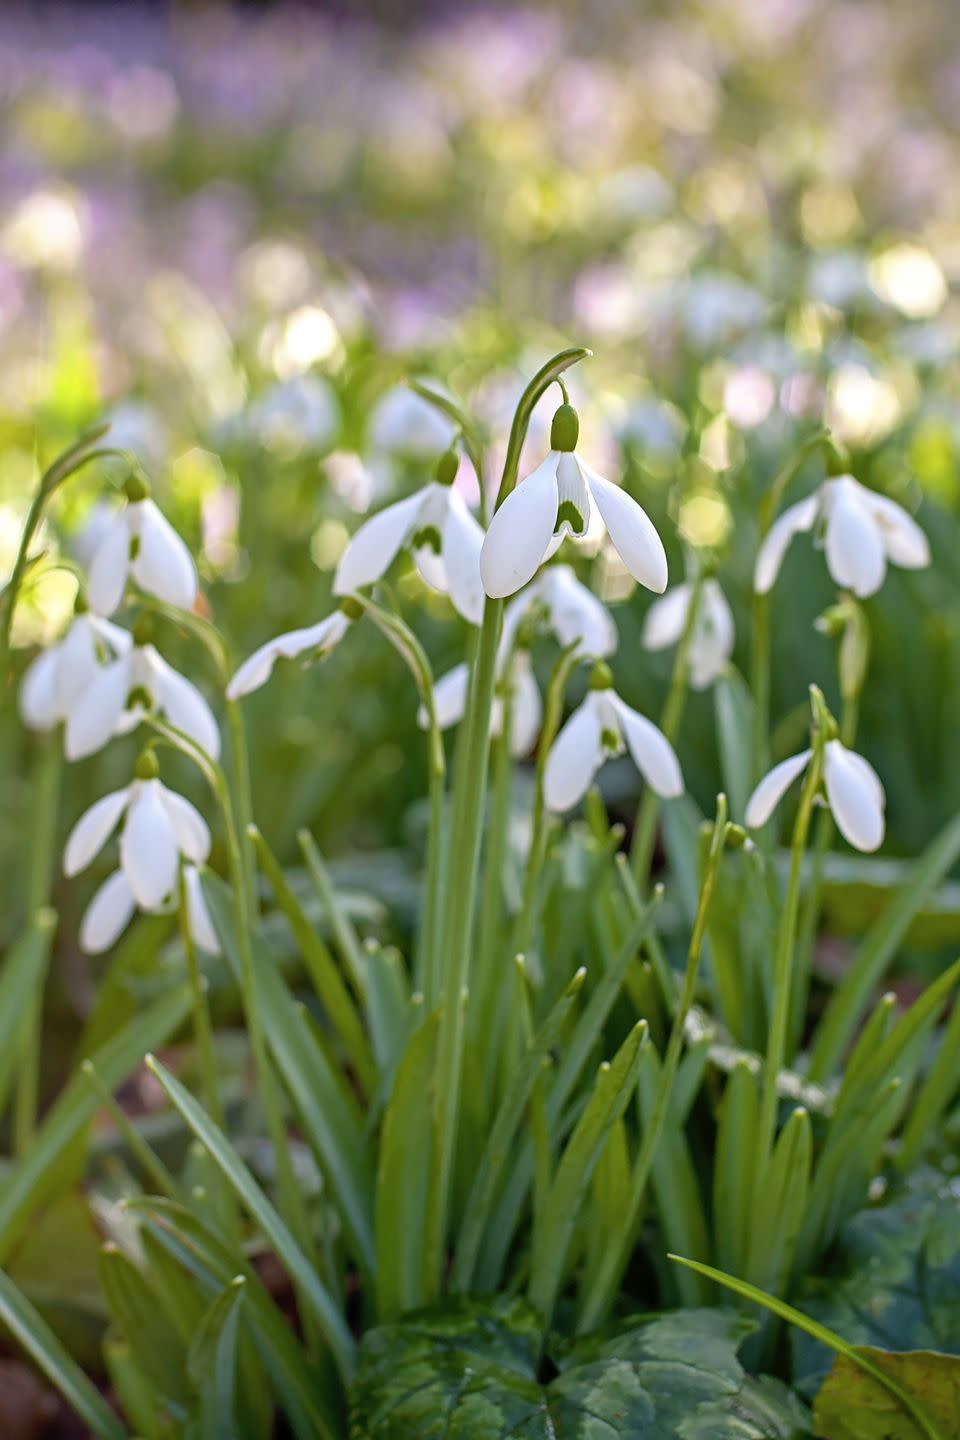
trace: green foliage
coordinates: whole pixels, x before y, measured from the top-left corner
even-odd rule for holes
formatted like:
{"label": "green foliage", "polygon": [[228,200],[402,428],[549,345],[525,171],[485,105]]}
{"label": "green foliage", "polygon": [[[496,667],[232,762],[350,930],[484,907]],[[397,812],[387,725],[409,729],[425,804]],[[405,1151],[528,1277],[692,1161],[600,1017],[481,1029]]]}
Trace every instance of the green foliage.
{"label": "green foliage", "polygon": [[909,1392],[919,1402],[933,1429],[921,1426],[876,1378],[845,1355],[838,1356],[814,1403],[815,1434],[831,1440],[925,1440],[932,1434],[943,1440],[955,1433],[960,1407],[960,1358],[922,1350],[900,1353],[857,1345],[857,1354]]}
{"label": "green foliage", "polygon": [[[542,1322],[537,1312],[518,1299],[483,1302],[462,1300],[439,1309],[421,1311],[369,1332],[363,1342],[351,1404],[351,1433],[355,1440],[412,1440],[432,1433],[473,1440],[585,1440],[599,1433],[639,1440],[798,1440],[810,1433],[805,1408],[775,1381],[748,1378],[736,1358],[737,1348],[752,1326],[731,1312],[690,1310],[640,1320],[619,1334],[551,1352],[543,1349]],[[544,1370],[559,1372],[545,1384],[541,1378]]]}

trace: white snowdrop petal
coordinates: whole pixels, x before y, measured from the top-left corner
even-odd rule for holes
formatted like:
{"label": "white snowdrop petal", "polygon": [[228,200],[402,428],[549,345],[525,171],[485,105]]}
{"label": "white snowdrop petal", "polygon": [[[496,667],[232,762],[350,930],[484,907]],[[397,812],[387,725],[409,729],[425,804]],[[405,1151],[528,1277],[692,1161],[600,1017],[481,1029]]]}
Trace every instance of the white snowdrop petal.
{"label": "white snowdrop petal", "polygon": [[624,489],[599,476],[581,461],[581,465],[611,542],[627,569],[636,581],[658,594],[666,589],[668,577],[667,559],[659,534],[644,510]]}
{"label": "white snowdrop petal", "polygon": [[109,522],[98,545],[89,569],[86,591],[88,603],[92,609],[102,616],[108,616],[114,612],[122,600],[129,568],[130,532],[126,510],[121,510]]}
{"label": "white snowdrop petal", "polygon": [[433,550],[431,545],[417,547],[412,553],[414,562],[421,578],[427,586],[441,594],[447,595],[449,591],[448,573],[443,558]]}
{"label": "white snowdrop petal", "polygon": [[60,718],[57,702],[57,671],[59,660],[59,646],[54,646],[38,655],[27,668],[24,674],[19,693],[19,711],[24,722],[29,728],[43,732],[51,730]]}
{"label": "white snowdrop petal", "polygon": [[601,724],[593,693],[590,694],[564,725],[552,747],[546,763],[544,779],[545,803],[551,811],[562,812],[570,809],[583,798],[605,757],[601,737]]}
{"label": "white snowdrop petal", "polygon": [[450,598],[458,613],[471,624],[478,625],[482,624],[485,596],[480,571],[480,555],[484,538],[484,532],[457,491],[451,491],[442,534],[442,552]]}
{"label": "white snowdrop petal", "polygon": [[279,653],[275,639],[262,645],[255,651],[240,665],[228,684],[226,692],[227,699],[233,701],[260,688],[269,678]]}
{"label": "white snowdrop petal", "polygon": [[208,827],[202,815],[190,801],[165,787],[161,787],[160,798],[170,820],[179,850],[186,858],[196,864],[205,861],[210,851],[211,839]]}
{"label": "white snowdrop petal", "polygon": [[715,579],[709,580],[704,585],[690,650],[690,681],[694,689],[704,689],[711,685],[724,670],[732,654],[735,636],[733,614]]}
{"label": "white snowdrop petal", "polygon": [[137,904],[147,910],[156,910],[173,890],[176,882],[179,849],[173,821],[164,801],[164,788],[158,780],[140,782],[131,798],[120,842],[121,865]]}
{"label": "white snowdrop petal", "polygon": [[931,558],[928,539],[924,531],[908,512],[895,502],[886,497],[867,491],[868,499],[866,503],[880,529],[887,555],[893,563],[904,568],[916,569],[928,567]]}
{"label": "white snowdrop petal", "polygon": [[683,793],[684,786],[680,765],[673,747],[659,728],[652,722],[609,692],[614,700],[622,732],[634,762],[651,788],[664,798],[673,798]]}
{"label": "white snowdrop petal", "polygon": [[809,531],[815,523],[820,505],[820,496],[819,492],[787,508],[772,524],[758,551],[754,575],[754,590],[760,594],[766,593],[770,590],[778,575],[787,549],[794,536],[799,533]]}
{"label": "white snowdrop petal", "polygon": [[777,764],[761,779],[748,800],[745,815],[745,823],[750,828],[758,828],[766,824],[785,792],[810,761],[812,751],[807,749]]}
{"label": "white snowdrop petal", "polygon": [[691,596],[691,586],[688,581],[678,585],[652,603],[646,614],[642,637],[643,646],[650,651],[657,651],[670,647],[679,641],[684,629]]}
{"label": "white snowdrop petal", "polygon": [[135,900],[126,877],[121,869],[112,874],[94,894],[82,920],[79,935],[80,948],[87,954],[98,954],[110,948],[127,926],[135,910]]}
{"label": "white snowdrop petal", "polygon": [[130,691],[131,676],[128,657],[122,657],[111,664],[101,668],[82,697],[66,715],[65,750],[68,759],[76,760],[94,753],[104,746],[118,730]]}
{"label": "white snowdrop petal", "polygon": [[157,703],[172,725],[189,736],[213,759],[218,759],[220,752],[220,733],[211,708],[196,686],[169,665],[151,645],[145,648]]}
{"label": "white snowdrop petal", "polygon": [[59,648],[59,661],[57,669],[57,707],[61,716],[65,716],[77,699],[83,695],[87,687],[100,668],[96,646],[95,634],[87,615],[79,615],[74,619]]}
{"label": "white snowdrop petal", "polygon": [[590,496],[581,464],[576,456],[569,452],[560,452],[556,472],[559,528],[561,534],[568,533],[577,538],[584,537],[590,524],[591,511]]}
{"label": "white snowdrop petal", "polygon": [[[438,724],[442,731],[458,723],[464,715],[469,679],[469,667],[465,662],[454,667],[434,683],[434,701]],[[422,703],[418,711],[418,723],[422,729],[428,728],[429,720],[426,708]]]}
{"label": "white snowdrop petal", "polygon": [[494,598],[502,598],[513,594],[534,577],[544,558],[553,536],[557,512],[557,452],[551,451],[543,463],[518,484],[494,513],[482,545],[480,560],[481,577],[486,594]]}
{"label": "white snowdrop petal", "polygon": [[540,731],[543,711],[542,701],[528,654],[521,651],[516,658],[513,671],[513,690],[510,709],[510,753],[516,758],[525,757],[532,750]]}
{"label": "white snowdrop petal", "polygon": [[152,500],[147,499],[131,505],[131,525],[137,535],[139,543],[131,568],[136,581],[144,590],[171,605],[187,610],[192,608],[197,593],[197,575],[192,557],[184,541]]}
{"label": "white snowdrop petal", "polygon": [[227,699],[234,700],[261,687],[269,679],[277,658],[293,658],[304,652],[315,651],[322,657],[335,647],[347,632],[351,622],[339,609],[314,625],[281,634],[260,647],[238,668],[227,688]]}
{"label": "white snowdrop petal", "polygon": [[414,529],[429,486],[413,495],[388,506],[363,524],[351,539],[338,564],[333,586],[334,594],[343,595],[371,584],[383,576]]}
{"label": "white snowdrop petal", "polygon": [[578,641],[581,653],[597,658],[605,658],[614,653],[618,644],[618,632],[612,616],[602,601],[577,579],[572,569],[567,564],[548,567],[544,574],[544,593],[551,625],[558,642],[564,647]]}
{"label": "white snowdrop petal", "polygon": [[133,637],[129,631],[97,614],[90,612],[87,617],[92,630],[106,648],[116,656],[127,654],[133,646]]}
{"label": "white snowdrop petal", "polygon": [[869,853],[879,848],[884,836],[884,793],[876,772],[862,757],[848,750],[838,740],[827,743],[824,756],[824,777],[827,796],[834,819],[844,838],[858,850]]}
{"label": "white snowdrop petal", "polygon": [[82,815],[71,831],[64,850],[63,871],[69,878],[86,868],[101,850],[118,823],[127,805],[129,797],[129,786],[101,798]]}
{"label": "white snowdrop petal", "polygon": [[221,955],[221,946],[204,897],[199,873],[194,865],[188,865],[183,868],[187,905],[187,915],[190,932],[196,945],[205,952],[214,955]]}
{"label": "white snowdrop petal", "polygon": [[848,587],[860,598],[876,593],[882,584],[886,569],[886,559],[880,530],[854,489],[837,480],[830,497],[825,544],[827,563],[831,575],[838,585]]}

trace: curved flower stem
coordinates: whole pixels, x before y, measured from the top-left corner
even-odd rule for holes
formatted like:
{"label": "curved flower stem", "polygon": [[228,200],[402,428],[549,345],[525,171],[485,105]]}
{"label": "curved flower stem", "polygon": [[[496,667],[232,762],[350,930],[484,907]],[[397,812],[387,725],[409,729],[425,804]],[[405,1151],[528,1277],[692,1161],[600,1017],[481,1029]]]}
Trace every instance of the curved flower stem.
{"label": "curved flower stem", "polygon": [[709,843],[680,998],[675,1011],[660,1073],[653,1112],[631,1174],[629,1202],[616,1234],[607,1238],[600,1267],[595,1274],[583,1304],[577,1327],[579,1334],[595,1328],[609,1309],[618,1290],[639,1226],[647,1184],[669,1109],[673,1085],[683,1046],[685,1024],[694,999],[708,915],[725,845],[729,835],[726,798],[722,793],[718,798],[714,825],[707,829]]}
{"label": "curved flower stem", "polygon": [[567,683],[577,662],[576,651],[578,642],[574,642],[561,653],[556,661],[548,683],[543,721],[537,755],[535,787],[531,826],[531,836],[524,878],[521,905],[514,933],[512,949],[514,955],[526,953],[531,945],[536,922],[536,908],[541,878],[546,855],[549,827],[545,803],[545,773],[548,756],[559,729]]}
{"label": "curved flower stem", "polygon": [[[442,941],[444,1001],[434,1085],[435,1128],[425,1210],[424,1283],[428,1300],[439,1292],[445,1252],[452,1173],[458,1125],[465,1024],[464,1008],[470,980],[470,957],[489,754],[489,734],[503,612],[503,600],[487,598],[471,676],[456,771],[448,848],[455,862],[450,868]],[[517,484],[520,456],[532,412],[544,392],[564,370],[590,354],[583,348],[570,348],[553,357],[528,384],[518,404],[512,424],[495,510],[501,505]]]}
{"label": "curved flower stem", "polygon": [[820,787],[828,719],[826,708],[819,690],[812,685],[813,722],[812,729],[812,756],[807,769],[792,837],[789,877],[778,933],[773,980],[773,1003],[764,1068],[762,1097],[754,1159],[755,1176],[760,1184],[771,1153],[776,1127],[779,1075],[784,1065],[790,1009],[801,872],[814,803]]}
{"label": "curved flower stem", "polygon": [[254,846],[248,832],[253,822],[249,756],[245,727],[240,707],[235,701],[226,700],[226,707],[230,737],[229,751],[232,781],[236,799],[237,818],[241,840],[241,851],[245,872],[245,888],[250,901],[250,918],[255,930],[259,930],[259,907],[257,901],[256,859]]}
{"label": "curved flower stem", "polygon": [[[689,658],[697,621],[706,575],[701,565],[694,579],[683,630],[676,653],[667,696],[661,716],[660,728],[672,746],[676,742],[687,694],[689,674]],[[638,808],[631,848],[631,865],[634,878],[643,894],[647,889],[656,836],[657,823],[660,807],[660,796],[647,784]]]}

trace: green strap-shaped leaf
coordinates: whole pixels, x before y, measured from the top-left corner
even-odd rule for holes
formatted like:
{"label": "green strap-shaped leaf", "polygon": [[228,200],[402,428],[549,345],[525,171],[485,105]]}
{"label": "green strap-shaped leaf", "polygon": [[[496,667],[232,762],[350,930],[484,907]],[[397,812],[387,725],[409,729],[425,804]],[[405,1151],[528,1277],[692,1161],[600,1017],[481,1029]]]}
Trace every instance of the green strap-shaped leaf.
{"label": "green strap-shaped leaf", "polygon": [[341,1375],[348,1381],[356,1363],[354,1342],[340,1309],[322,1283],[285,1224],[228,1140],[189,1093],[155,1057],[148,1056],[147,1065],[189,1127],[208,1151],[242,1202],[261,1227],[308,1304],[331,1349]]}
{"label": "green strap-shaped leaf", "polygon": [[534,1241],[529,1299],[549,1320],[560,1287],[574,1226],[596,1165],[613,1126],[623,1113],[636,1083],[642,1049],[647,1039],[647,1023],[641,1020],[631,1031],[612,1061],[601,1065],[589,1100],[563,1152]]}
{"label": "green strap-shaped leaf", "polygon": [[17,1067],[20,1053],[19,1036],[24,1019],[32,1015],[34,1002],[43,983],[57,919],[55,912],[45,907],[39,911],[21,937],[10,948],[0,973],[0,1113],[5,1105]]}
{"label": "green strap-shaped leaf", "polygon": [[23,1348],[98,1440],[126,1440],[128,1433],[107,1405],[100,1393],[77,1365],[47,1324],[6,1276],[0,1271],[0,1322]]}
{"label": "green strap-shaped leaf", "polygon": [[147,1276],[113,1243],[103,1246],[98,1269],[101,1287],[114,1325],[130,1347],[132,1359],[162,1399],[172,1416],[182,1421],[186,1416],[191,1391],[185,1369],[187,1345],[162,1307]]}
{"label": "green strap-shaped leaf", "polygon": [[786,1286],[808,1199],[813,1146],[812,1128],[808,1111],[798,1107],[792,1113],[780,1135],[765,1173],[755,1188],[755,1202],[751,1214],[751,1230],[746,1273],[762,1288],[781,1295]]}
{"label": "green strap-shaped leaf", "polygon": [[238,1276],[218,1294],[203,1317],[187,1357],[187,1372],[197,1395],[197,1413],[190,1430],[190,1440],[238,1440],[239,1433],[236,1422],[240,1314],[246,1283],[244,1276]]}
{"label": "green strap-shaped leaf", "polygon": [[735,1272],[745,1269],[754,1191],[753,1175],[743,1158],[754,1153],[756,1129],[759,1116],[759,1099],[755,1071],[746,1059],[740,1059],[735,1065],[728,1081],[720,1111],[713,1175],[713,1209],[714,1249],[722,1268]]}

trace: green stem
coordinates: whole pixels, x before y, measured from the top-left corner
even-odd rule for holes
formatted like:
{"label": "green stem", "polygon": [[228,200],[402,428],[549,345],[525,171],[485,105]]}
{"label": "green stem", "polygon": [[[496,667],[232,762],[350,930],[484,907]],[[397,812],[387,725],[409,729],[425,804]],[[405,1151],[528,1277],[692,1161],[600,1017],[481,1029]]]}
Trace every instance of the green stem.
{"label": "green stem", "polygon": [[236,800],[236,807],[241,839],[240,843],[245,872],[245,885],[251,901],[251,919],[255,929],[259,929],[259,908],[257,904],[256,858],[254,845],[249,833],[253,821],[249,754],[244,723],[239,705],[234,701],[227,700],[226,705],[230,735],[230,755],[231,773]]}
{"label": "green stem", "polygon": [[194,1032],[207,1108],[220,1129],[224,1129],[224,1114],[220,1099],[213,1045],[213,1034],[207,999],[206,983],[201,970],[190,925],[184,870],[181,865],[178,881],[178,903],[180,927],[192,997]]}
{"label": "green stem", "polygon": [[501,951],[504,927],[503,878],[509,826],[512,766],[510,731],[512,720],[510,694],[503,694],[501,730],[493,745],[492,792],[486,844],[483,860],[484,872],[481,898],[477,952],[479,959],[475,989],[476,1000],[472,1010],[471,1037],[480,1041],[485,1079],[484,1095],[489,1096],[497,1064],[503,1008],[499,1002],[505,977],[502,963],[510,961]]}
{"label": "green stem", "polygon": [[728,833],[726,796],[718,796],[716,817],[711,834],[680,998],[674,1014],[650,1122],[645,1129],[643,1141],[632,1172],[629,1203],[616,1235],[608,1238],[604,1248],[603,1259],[586,1296],[578,1325],[580,1334],[596,1327],[613,1302],[634,1244],[641,1216],[646,1187],[669,1110],[673,1086],[683,1046],[686,1022],[694,999],[708,914]]}
{"label": "green stem", "polygon": [[110,1114],[121,1138],[158,1194],[179,1204],[181,1196],[175,1179],[119,1104],[91,1061],[87,1059],[81,1063],[81,1071],[96,1094],[100,1103]]}
{"label": "green stem", "polygon": [[770,1157],[776,1126],[778,1099],[778,1080],[785,1061],[787,1032],[791,1000],[792,977],[802,866],[815,799],[820,787],[824,746],[826,738],[822,702],[814,691],[815,712],[812,756],[808,765],[792,837],[789,878],[778,933],[773,980],[773,1009],[770,1021],[764,1071],[763,1088],[754,1159],[754,1172],[758,1179],[763,1175]]}
{"label": "green stem", "polygon": [[[688,688],[690,650],[692,645],[706,576],[701,566],[694,579],[683,630],[677,649],[668,692],[661,717],[660,728],[672,746],[676,742]],[[646,786],[638,809],[631,849],[631,864],[634,877],[642,892],[646,890],[655,843],[660,798],[650,786]]]}

